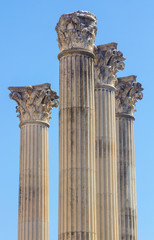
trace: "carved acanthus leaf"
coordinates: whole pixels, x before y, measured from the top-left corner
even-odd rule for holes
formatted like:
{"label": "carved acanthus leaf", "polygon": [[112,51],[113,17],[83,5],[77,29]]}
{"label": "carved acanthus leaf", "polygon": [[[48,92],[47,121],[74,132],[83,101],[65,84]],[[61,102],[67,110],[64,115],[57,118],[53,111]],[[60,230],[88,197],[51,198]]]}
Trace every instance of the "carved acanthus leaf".
{"label": "carved acanthus leaf", "polygon": [[136,82],[136,76],[132,75],[133,76],[124,77],[116,79],[118,80],[116,84],[116,113],[124,113],[133,115],[136,110],[135,107],[135,103],[143,98],[143,92],[142,94],[143,89],[141,84],[138,82]]}
{"label": "carved acanthus leaf", "polygon": [[126,59],[123,56],[122,52],[118,51],[117,48],[117,44],[115,43],[108,43],[110,44],[100,45],[95,47],[94,50],[95,58],[94,62],[95,72],[95,84],[106,84],[115,85],[116,79],[116,74],[119,70],[123,70],[125,66],[124,62],[122,62]]}
{"label": "carved acanthus leaf", "polygon": [[16,108],[16,112],[20,113],[19,114],[18,116],[21,124],[28,121],[28,122],[33,121],[42,121],[48,123],[50,118],[51,109],[54,107],[58,107],[58,98],[59,98],[55,91],[51,90],[51,88],[50,84],[43,84],[39,85],[24,87],[9,87],[10,92],[11,91],[10,95],[9,95],[11,99],[15,100],[18,105]]}
{"label": "carved acanthus leaf", "polygon": [[96,17],[91,13],[86,11],[78,11],[69,14],[65,14],[61,16],[59,22],[57,23],[56,30],[58,36],[57,40],[59,44],[60,51],[76,48],[82,48],[90,50],[92,50],[96,35],[97,29],[96,25],[97,21]]}

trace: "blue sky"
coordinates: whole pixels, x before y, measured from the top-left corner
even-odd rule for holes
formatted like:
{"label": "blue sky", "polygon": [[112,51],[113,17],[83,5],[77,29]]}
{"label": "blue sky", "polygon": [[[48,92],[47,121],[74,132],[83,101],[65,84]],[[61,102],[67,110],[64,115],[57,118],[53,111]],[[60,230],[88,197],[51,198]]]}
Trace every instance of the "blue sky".
{"label": "blue sky", "polygon": [[[137,103],[135,117],[135,141],[137,188],[138,224],[139,240],[153,239],[154,233],[154,175],[153,171],[154,167],[154,93],[153,95],[154,84],[154,2],[150,0],[145,1],[141,0],[101,0],[94,1],[90,0],[67,1],[31,0],[13,0],[0,1],[0,76],[1,86],[0,91],[1,113],[1,121],[0,130],[1,134],[0,143],[1,148],[0,173],[0,239],[13,240],[17,240],[18,208],[19,164],[20,137],[19,120],[15,111],[16,103],[9,98],[8,86],[22,86],[39,84],[49,82],[54,90],[58,92],[59,86],[59,63],[57,56],[59,52],[55,27],[61,15],[79,10],[87,10],[95,14],[98,20],[98,30],[95,44],[103,44],[111,42],[118,42],[118,50],[122,51],[126,59],[126,66],[124,71],[119,72],[117,76],[138,75],[137,80],[142,83],[144,90],[144,96],[143,100]],[[58,109],[52,110],[52,119],[50,120],[49,141],[50,207],[50,240],[58,239]]]}

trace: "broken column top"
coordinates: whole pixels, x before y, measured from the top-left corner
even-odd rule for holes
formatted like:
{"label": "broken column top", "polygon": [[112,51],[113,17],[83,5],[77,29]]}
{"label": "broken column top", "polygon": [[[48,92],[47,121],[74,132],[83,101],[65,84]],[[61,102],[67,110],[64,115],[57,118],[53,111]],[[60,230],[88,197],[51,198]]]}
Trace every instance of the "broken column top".
{"label": "broken column top", "polygon": [[40,122],[49,125],[49,120],[51,117],[49,116],[51,112],[50,112],[53,107],[58,107],[58,98],[59,98],[55,91],[52,90],[50,84],[46,83],[46,84],[37,85],[33,86],[19,87],[10,87],[8,88],[11,92],[9,96],[11,99],[15,100],[18,105],[16,108],[16,112],[20,113],[19,114],[18,116],[20,120],[20,126],[26,123],[35,123]]}
{"label": "broken column top", "polygon": [[135,106],[135,105],[137,101],[142,99],[143,98],[143,94],[142,91],[144,90],[139,82],[136,81],[136,76],[134,75],[129,75],[131,76],[122,77],[118,78],[116,84],[116,113],[119,114],[128,114],[134,116],[134,112],[136,111]]}
{"label": "broken column top", "polygon": [[124,62],[125,58],[124,59],[123,54],[121,51],[117,50],[117,43],[112,42],[107,44],[95,46],[94,50],[95,58],[94,62],[95,70],[95,85],[100,84],[108,84],[114,86],[115,86],[115,82],[117,81],[116,77],[116,73],[120,70],[123,70],[125,66]]}
{"label": "broken column top", "polygon": [[94,43],[97,30],[97,29],[96,25],[97,21],[96,17],[91,13],[87,11],[76,11],[76,12],[68,14],[63,14],[60,18],[58,24],[57,22],[56,30],[58,37],[57,39],[59,47],[61,52],[65,50],[76,49],[83,49],[92,51],[93,47],[93,43]]}

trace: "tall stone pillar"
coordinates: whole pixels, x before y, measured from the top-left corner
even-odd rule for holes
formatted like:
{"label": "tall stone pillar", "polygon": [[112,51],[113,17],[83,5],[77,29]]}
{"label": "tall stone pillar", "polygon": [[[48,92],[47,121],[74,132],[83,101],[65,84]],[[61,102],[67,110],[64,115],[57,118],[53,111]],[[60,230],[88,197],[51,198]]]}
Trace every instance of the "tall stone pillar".
{"label": "tall stone pillar", "polygon": [[98,240],[119,240],[118,212],[117,182],[117,171],[116,148],[116,135],[115,112],[115,92],[116,72],[124,69],[124,64],[123,62],[125,59],[120,51],[117,50],[117,43],[110,43],[105,45],[95,46],[95,65],[94,63],[95,70],[95,123],[96,129],[95,133],[96,145],[96,161],[97,169],[96,173],[97,193],[97,236]]}
{"label": "tall stone pillar", "polygon": [[96,31],[96,18],[92,13],[81,11],[62,15],[56,27],[58,38],[59,47],[61,52],[58,57],[60,61],[60,87],[59,118],[59,240],[75,239],[86,240],[90,239],[92,240],[96,238],[95,195],[95,183],[94,148],[95,138],[94,91],[93,52],[93,43],[95,39]]}
{"label": "tall stone pillar", "polygon": [[23,87],[9,87],[11,99],[15,100],[18,105],[17,107],[18,116],[20,119],[20,127],[21,131],[20,136],[20,168],[19,191],[18,233],[18,240],[49,240],[49,187],[48,164],[48,136],[49,118],[50,111],[53,107],[57,107],[58,105],[57,99],[58,97],[55,92],[50,89],[50,84],[44,84],[40,85]]}
{"label": "tall stone pillar", "polygon": [[142,88],[140,83],[136,82],[136,76],[128,76],[126,77],[118,78],[118,82],[116,84],[116,117],[117,155],[118,180],[118,192],[119,214],[119,219],[120,239],[125,240],[129,239],[138,240],[137,219],[137,214],[136,191],[136,177],[135,162],[134,139],[134,111],[135,111],[134,107],[137,100],[141,100],[143,96],[142,92],[143,88]]}

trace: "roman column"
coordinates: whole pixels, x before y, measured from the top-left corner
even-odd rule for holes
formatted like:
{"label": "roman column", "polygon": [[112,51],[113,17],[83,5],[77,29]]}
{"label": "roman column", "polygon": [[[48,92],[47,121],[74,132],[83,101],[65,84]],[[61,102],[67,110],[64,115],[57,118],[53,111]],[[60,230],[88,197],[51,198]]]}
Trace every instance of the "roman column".
{"label": "roman column", "polygon": [[51,118],[49,115],[52,108],[58,106],[57,96],[56,92],[52,91],[49,84],[44,84],[40,85],[23,87],[9,87],[11,99],[15,100],[18,105],[16,108],[19,114],[18,116],[20,120],[20,167],[19,190],[19,200],[18,223],[18,240],[49,240],[49,187],[48,164],[48,135],[49,119]]}
{"label": "roman column", "polygon": [[116,72],[124,69],[124,61],[125,59],[120,51],[117,50],[117,43],[108,43],[110,44],[100,45],[95,47],[95,61],[94,65],[95,73],[95,116],[95,123],[96,129],[95,133],[96,155],[96,172],[97,180],[96,178],[97,188],[97,236],[98,240],[119,240],[118,212],[117,180],[117,170],[116,147],[116,135],[115,112],[115,92]]}
{"label": "roman column", "polygon": [[58,57],[60,62],[60,91],[59,114],[59,240],[75,239],[86,240],[92,240],[96,238],[95,195],[95,165],[94,167],[95,156],[94,150],[95,142],[94,87],[93,56],[93,45],[96,33],[96,17],[91,13],[84,11],[77,11],[77,12],[62,15],[56,27],[60,52]]}
{"label": "roman column", "polygon": [[118,78],[118,82],[116,84],[116,114],[117,148],[117,157],[118,179],[118,192],[119,214],[119,219],[120,239],[125,240],[129,239],[138,240],[137,219],[137,213],[136,190],[136,175],[135,164],[134,127],[134,121],[135,103],[139,100],[141,100],[143,96],[142,91],[143,89],[140,83],[136,82],[136,76],[128,76],[126,77]]}

